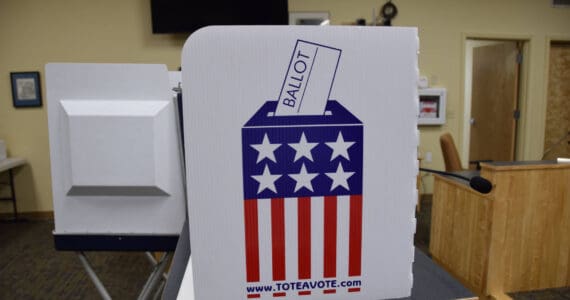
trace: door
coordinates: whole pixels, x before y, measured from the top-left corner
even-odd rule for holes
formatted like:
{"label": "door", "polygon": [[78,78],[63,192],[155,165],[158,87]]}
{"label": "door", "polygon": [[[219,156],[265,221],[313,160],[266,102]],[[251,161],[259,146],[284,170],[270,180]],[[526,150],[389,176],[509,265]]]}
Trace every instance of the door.
{"label": "door", "polygon": [[473,48],[473,55],[472,85],[469,156],[470,161],[479,160],[514,161],[515,149],[516,126],[518,95],[518,89],[520,52],[515,41],[505,41],[500,43]]}
{"label": "door", "polygon": [[570,46],[570,42],[566,43],[557,43],[555,42],[551,44],[550,53],[548,88],[547,109],[545,131],[544,152],[543,159],[555,159],[558,157],[570,157],[570,83]]}

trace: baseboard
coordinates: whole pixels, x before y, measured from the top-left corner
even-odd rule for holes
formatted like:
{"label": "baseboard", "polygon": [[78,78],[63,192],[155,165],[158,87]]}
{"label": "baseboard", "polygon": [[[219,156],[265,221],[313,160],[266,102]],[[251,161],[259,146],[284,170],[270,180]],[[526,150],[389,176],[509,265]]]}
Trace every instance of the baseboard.
{"label": "baseboard", "polygon": [[512,298],[506,294],[504,293],[500,293],[501,292],[497,293],[491,294],[489,298],[495,300],[512,300]]}
{"label": "baseboard", "polygon": [[[18,212],[18,219],[22,219],[38,221],[49,221],[54,220],[54,212],[52,211],[37,211],[35,212]],[[0,220],[13,219],[14,217],[13,213],[0,213]]]}

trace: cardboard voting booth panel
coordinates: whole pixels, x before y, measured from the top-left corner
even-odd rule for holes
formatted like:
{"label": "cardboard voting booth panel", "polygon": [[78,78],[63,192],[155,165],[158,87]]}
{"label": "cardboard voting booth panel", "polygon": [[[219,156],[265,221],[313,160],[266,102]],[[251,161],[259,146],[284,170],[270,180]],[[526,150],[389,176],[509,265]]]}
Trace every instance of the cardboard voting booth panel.
{"label": "cardboard voting booth panel", "polygon": [[195,299],[375,299],[404,297],[410,295],[412,283],[413,237],[415,227],[414,208],[417,197],[416,183],[418,134],[417,129],[417,58],[418,46],[417,31],[411,28],[270,26],[266,27],[209,27],[192,34],[184,47],[182,57],[182,78],[184,93],[184,119],[190,236],[192,248]]}
{"label": "cardboard voting booth panel", "polygon": [[179,140],[177,134],[176,111],[166,67],[161,65],[100,64],[61,64],[55,63],[46,65],[47,98],[55,223],[55,234],[128,234],[175,235],[179,233],[185,218],[185,209],[182,174],[183,170]]}

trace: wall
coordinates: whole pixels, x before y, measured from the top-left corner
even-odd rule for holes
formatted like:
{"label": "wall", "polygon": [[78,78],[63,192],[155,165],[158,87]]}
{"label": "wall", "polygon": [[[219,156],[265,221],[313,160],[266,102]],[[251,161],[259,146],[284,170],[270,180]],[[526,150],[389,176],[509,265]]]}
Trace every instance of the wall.
{"label": "wall", "polygon": [[[9,151],[9,155],[23,157],[29,161],[29,165],[18,172],[16,178],[19,211],[53,211],[51,187],[46,105],[40,108],[15,109],[12,105],[10,85],[10,72],[21,71],[40,71],[44,96],[45,90],[44,65],[49,62],[91,62],[154,63],[166,64],[170,70],[176,70],[180,65],[181,48],[186,39],[187,35],[153,35],[151,29],[150,0],[93,1],[85,0],[72,1],[58,0],[1,0],[0,7],[0,138],[5,140]],[[0,202],[0,212],[11,212],[11,206],[9,202]]]}
{"label": "wall", "polygon": [[[438,0],[421,1],[407,0],[394,0],[399,12],[392,24],[396,26],[415,26],[419,28],[420,46],[419,66],[421,75],[427,76],[432,86],[447,87],[447,123],[440,127],[421,127],[420,152],[433,152],[433,163],[421,162],[425,167],[443,169],[443,160],[438,140],[441,133],[449,131],[453,136],[461,154],[464,139],[469,139],[463,132],[463,124],[469,120],[464,117],[464,62],[465,42],[467,38],[499,38],[528,40],[527,65],[523,67],[524,93],[521,105],[521,117],[517,159],[527,160],[540,159],[542,153],[546,107],[547,58],[549,40],[556,37],[561,40],[570,40],[570,8],[552,8],[550,0],[508,0],[492,1]],[[384,1],[363,0],[357,1],[339,1],[300,0],[290,2],[290,11],[310,11],[329,10],[333,25],[361,18],[370,20],[374,9],[378,11]],[[432,181],[427,179],[424,192],[431,192]]]}
{"label": "wall", "polygon": [[[20,211],[49,211],[54,208],[52,204],[46,108],[14,109],[11,102],[9,71],[40,71],[42,76],[46,62],[100,62],[163,63],[172,71],[180,65],[180,54],[186,35],[155,35],[151,34],[150,0],[95,1],[83,0],[70,1],[60,0],[1,0],[0,5],[0,138],[6,140],[11,155],[28,158],[29,166],[20,171],[16,177]],[[432,85],[446,87],[448,91],[447,124],[441,127],[422,127],[420,151],[433,153],[433,163],[425,163],[425,167],[442,168],[443,162],[438,142],[439,135],[446,130],[452,133],[458,145],[462,145],[463,103],[463,63],[464,41],[466,37],[515,37],[529,40],[529,72],[527,88],[527,103],[523,103],[522,158],[539,159],[543,144],[546,103],[546,65],[548,39],[553,36],[570,40],[570,9],[552,9],[549,0],[512,0],[490,1],[440,0],[393,0],[400,12],[393,24],[397,26],[418,26],[420,36],[420,72],[428,77]],[[383,1],[363,0],[348,1],[338,0],[289,0],[290,11],[330,11],[333,25],[353,21],[358,18],[370,20],[374,9],[378,10]],[[9,212],[9,203],[1,203],[0,212]]]}

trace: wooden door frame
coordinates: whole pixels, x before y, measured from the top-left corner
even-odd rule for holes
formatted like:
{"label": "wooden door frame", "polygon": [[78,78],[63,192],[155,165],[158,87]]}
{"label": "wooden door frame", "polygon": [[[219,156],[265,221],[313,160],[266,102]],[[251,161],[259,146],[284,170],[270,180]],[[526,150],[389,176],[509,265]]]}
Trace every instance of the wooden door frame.
{"label": "wooden door frame", "polygon": [[467,91],[471,91],[470,87],[466,86],[467,75],[466,60],[466,52],[468,48],[468,40],[485,40],[522,42],[522,53],[523,57],[521,67],[519,74],[518,91],[518,108],[521,116],[517,124],[515,132],[515,160],[521,160],[523,154],[521,150],[525,142],[525,135],[520,133],[524,132],[527,125],[526,117],[527,97],[530,49],[532,44],[532,36],[528,35],[508,35],[477,33],[463,33],[461,41],[462,45],[461,60],[461,72],[460,89],[462,97],[462,101],[460,101],[460,108],[463,114],[460,118],[460,132],[462,133],[458,138],[458,143],[462,145],[460,153],[462,163],[464,168],[469,168],[468,164],[470,140],[470,125],[469,121],[471,116],[471,95],[467,95]]}

